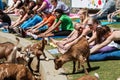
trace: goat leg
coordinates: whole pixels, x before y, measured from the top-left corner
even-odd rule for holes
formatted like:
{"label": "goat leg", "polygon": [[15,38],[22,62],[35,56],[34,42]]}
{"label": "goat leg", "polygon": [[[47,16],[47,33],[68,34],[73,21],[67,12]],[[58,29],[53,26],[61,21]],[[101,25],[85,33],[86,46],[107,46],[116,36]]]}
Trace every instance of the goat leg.
{"label": "goat leg", "polygon": [[37,72],[39,72],[40,64],[40,57],[37,57],[38,62],[37,67]]}
{"label": "goat leg", "polygon": [[73,69],[72,73],[74,74],[76,70],[76,61],[73,61]]}
{"label": "goat leg", "polygon": [[78,64],[77,71],[80,70],[80,62],[78,60]]}
{"label": "goat leg", "polygon": [[29,58],[28,65],[28,67],[33,74],[33,69],[31,68],[31,64],[33,60],[33,58]]}
{"label": "goat leg", "polygon": [[39,71],[40,59],[38,56],[37,59],[38,62],[36,68],[38,69],[34,72],[39,72]]}
{"label": "goat leg", "polygon": [[46,57],[46,56],[44,52],[43,51],[43,55],[46,61],[50,60]]}
{"label": "goat leg", "polygon": [[87,64],[89,69],[91,69],[91,66],[89,62],[89,57],[87,57]]}
{"label": "goat leg", "polygon": [[88,72],[84,65],[85,64],[80,65],[82,66],[86,75],[88,74]]}

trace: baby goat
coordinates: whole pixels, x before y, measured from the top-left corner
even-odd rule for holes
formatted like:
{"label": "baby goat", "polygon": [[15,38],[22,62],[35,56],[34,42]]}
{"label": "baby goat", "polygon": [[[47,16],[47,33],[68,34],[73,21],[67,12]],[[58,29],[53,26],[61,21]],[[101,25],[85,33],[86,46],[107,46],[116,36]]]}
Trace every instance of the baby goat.
{"label": "baby goat", "polygon": [[32,73],[26,68],[27,67],[21,64],[5,63],[4,64],[0,64],[0,80],[3,80],[10,77],[16,80],[36,80],[34,76],[33,77]]}
{"label": "baby goat", "polygon": [[83,68],[86,74],[88,74],[88,72],[86,68],[85,69],[84,64],[87,60],[88,67],[91,68],[91,66],[90,66],[88,58],[90,54],[90,51],[88,42],[85,36],[83,36],[77,43],[70,48],[67,52],[63,54],[59,57],[56,57],[55,61],[54,59],[55,67],[56,70],[62,67],[63,64],[69,61],[73,61],[73,73],[75,73],[76,69],[75,70],[76,61],[78,61]]}
{"label": "baby goat", "polygon": [[16,54],[18,47],[17,47],[20,41],[19,38],[16,38],[17,42],[17,44],[12,44],[14,43],[8,42],[0,43],[0,59],[4,58],[8,61],[5,62],[15,62],[16,58],[15,60],[16,57]]}
{"label": "baby goat", "polygon": [[[34,45],[29,45],[26,47],[24,49],[23,53],[27,54],[29,58],[28,62],[28,66],[31,71],[33,71],[31,67],[30,66],[30,65],[32,61],[34,56],[36,56],[38,61],[37,68],[38,69],[34,72],[39,72],[39,68],[40,56],[43,55],[46,60],[48,59],[45,54],[44,51],[45,46],[47,43],[47,42],[44,38],[38,42],[33,44]],[[30,56],[33,55],[32,57]]]}

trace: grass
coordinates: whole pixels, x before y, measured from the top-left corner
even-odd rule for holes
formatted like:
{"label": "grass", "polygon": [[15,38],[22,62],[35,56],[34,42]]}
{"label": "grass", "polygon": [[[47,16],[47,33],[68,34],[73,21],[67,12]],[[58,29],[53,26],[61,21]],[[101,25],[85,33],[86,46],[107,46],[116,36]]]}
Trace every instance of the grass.
{"label": "grass", "polygon": [[111,27],[111,28],[115,28],[120,29],[120,24],[113,24],[115,25],[111,24],[113,25],[107,25]]}
{"label": "grass", "polygon": [[[90,75],[94,75],[94,73],[98,73],[100,78],[100,80],[116,80],[119,76],[120,78],[120,74],[119,70],[120,72],[119,64],[120,66],[120,61],[118,60],[107,60],[109,61],[104,61],[94,62],[90,62],[91,65],[93,70],[92,69],[89,73]],[[68,80],[75,80],[81,76],[84,75],[83,71],[81,74],[82,67],[80,71],[76,72],[76,74],[71,74],[72,70],[72,62],[69,62],[67,63],[63,66],[66,72],[66,74],[68,78]]]}

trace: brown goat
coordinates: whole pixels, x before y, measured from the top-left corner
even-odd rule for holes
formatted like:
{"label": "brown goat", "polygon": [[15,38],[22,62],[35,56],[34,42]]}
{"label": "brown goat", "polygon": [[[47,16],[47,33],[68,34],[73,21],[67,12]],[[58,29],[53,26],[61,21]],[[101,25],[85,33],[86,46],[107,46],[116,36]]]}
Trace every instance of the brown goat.
{"label": "brown goat", "polygon": [[0,64],[0,80],[5,80],[6,78],[10,79],[8,78],[12,78],[16,80],[36,80],[34,76],[32,74],[24,65],[20,64],[6,63],[4,64]]}
{"label": "brown goat", "polygon": [[47,42],[44,38],[42,40],[37,43],[36,43],[32,45],[30,45],[24,48],[24,53],[28,55],[29,57],[28,66],[31,71],[33,71],[31,67],[30,66],[30,65],[32,61],[34,56],[32,57],[29,56],[32,54],[36,56],[38,61],[37,66],[37,70],[34,72],[39,72],[39,67],[40,57],[42,54],[47,61],[47,58],[44,52],[45,44],[46,46]]}
{"label": "brown goat", "polygon": [[83,76],[77,79],[78,80],[99,80],[96,76],[86,75]]}
{"label": "brown goat", "polygon": [[10,42],[8,42],[0,43],[0,59],[4,58],[8,61],[5,62],[15,62],[16,53],[18,48],[17,46],[18,46],[20,40],[17,38],[16,37],[17,43],[16,45]]}
{"label": "brown goat", "polygon": [[69,61],[73,61],[73,72],[74,74],[76,70],[75,65],[76,65],[76,61],[78,61],[83,68],[86,74],[88,74],[88,72],[86,68],[85,69],[84,64],[87,60],[88,67],[91,68],[89,62],[88,58],[90,54],[90,51],[88,42],[86,38],[85,37],[84,35],[77,43],[70,48],[67,52],[63,54],[59,57],[56,57],[54,61],[55,65],[55,68],[56,70],[62,67],[63,64]]}

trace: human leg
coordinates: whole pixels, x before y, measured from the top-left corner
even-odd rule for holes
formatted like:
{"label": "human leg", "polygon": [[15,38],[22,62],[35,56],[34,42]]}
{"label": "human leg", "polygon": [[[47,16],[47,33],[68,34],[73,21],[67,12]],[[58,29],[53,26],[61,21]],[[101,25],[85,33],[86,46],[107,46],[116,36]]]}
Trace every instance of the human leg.
{"label": "human leg", "polygon": [[73,31],[69,30],[64,30],[66,31],[61,31],[53,32],[54,34],[54,36],[67,36]]}
{"label": "human leg", "polygon": [[51,40],[53,44],[56,44],[58,41],[59,43],[59,41],[52,38],[49,39]]}

